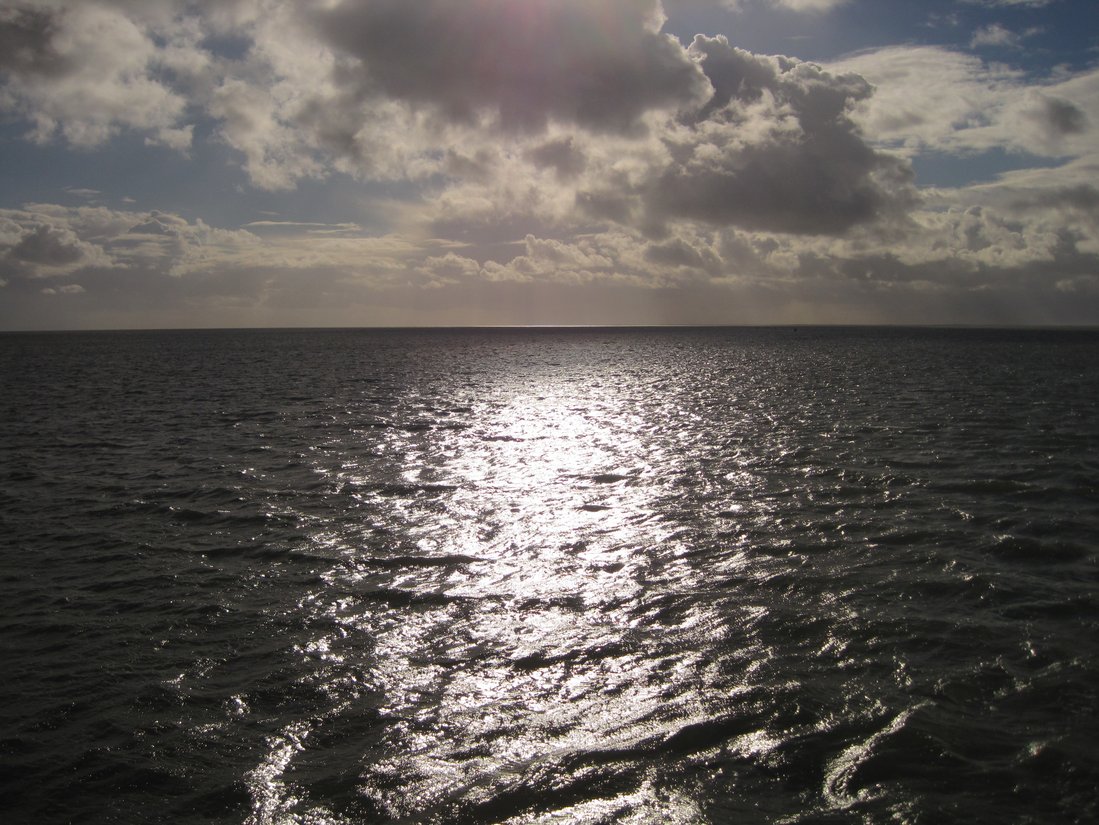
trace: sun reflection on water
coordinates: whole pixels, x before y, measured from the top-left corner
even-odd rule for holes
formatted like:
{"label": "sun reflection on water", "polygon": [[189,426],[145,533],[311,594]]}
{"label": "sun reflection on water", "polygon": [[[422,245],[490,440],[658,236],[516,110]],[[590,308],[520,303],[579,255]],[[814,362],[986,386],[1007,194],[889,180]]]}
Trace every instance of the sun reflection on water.
{"label": "sun reflection on water", "polygon": [[[507,821],[600,821],[611,814],[625,821],[693,821],[692,807],[666,789],[658,792],[645,768],[645,750],[713,713],[696,687],[710,664],[691,640],[724,632],[703,603],[684,609],[670,607],[669,594],[696,592],[706,575],[690,560],[690,541],[675,507],[682,472],[676,451],[690,447],[676,438],[672,409],[637,383],[583,380],[551,371],[509,383],[501,381],[468,406],[463,426],[388,428],[369,462],[345,455],[326,473],[351,498],[360,521],[317,540],[342,557],[315,599],[344,635],[335,654],[332,639],[318,639],[302,650],[305,656],[353,658],[367,683],[341,700],[374,702],[383,734],[361,764],[360,789],[387,817],[420,819],[450,809],[471,812],[542,789],[576,799],[545,820],[512,815]],[[292,756],[290,731],[265,769],[268,790]],[[615,763],[623,763],[621,782],[605,775]],[[591,782],[606,784],[606,791],[582,791]]]}

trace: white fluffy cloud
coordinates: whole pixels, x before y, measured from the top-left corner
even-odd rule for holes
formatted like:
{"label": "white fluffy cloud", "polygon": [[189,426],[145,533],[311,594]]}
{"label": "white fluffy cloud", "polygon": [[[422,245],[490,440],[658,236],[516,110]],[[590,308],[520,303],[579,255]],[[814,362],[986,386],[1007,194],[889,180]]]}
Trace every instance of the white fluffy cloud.
{"label": "white fluffy cloud", "polygon": [[32,124],[31,136],[38,141],[48,141],[59,133],[71,144],[88,147],[99,145],[123,128],[147,132],[152,139],[181,149],[189,145],[190,131],[182,122],[187,101],[154,75],[160,50],[146,29],[118,9],[95,3],[63,4],[44,2],[0,9],[0,67],[6,81],[0,89],[0,108],[18,112]]}

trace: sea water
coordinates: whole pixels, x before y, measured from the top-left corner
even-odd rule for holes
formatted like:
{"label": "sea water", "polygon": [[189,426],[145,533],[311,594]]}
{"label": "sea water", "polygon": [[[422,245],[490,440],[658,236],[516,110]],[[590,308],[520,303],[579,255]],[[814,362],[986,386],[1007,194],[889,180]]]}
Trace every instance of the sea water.
{"label": "sea water", "polygon": [[1065,331],[785,328],[246,331],[14,334],[0,336],[0,789],[4,822],[445,823],[1061,823],[1099,820],[1099,333]]}

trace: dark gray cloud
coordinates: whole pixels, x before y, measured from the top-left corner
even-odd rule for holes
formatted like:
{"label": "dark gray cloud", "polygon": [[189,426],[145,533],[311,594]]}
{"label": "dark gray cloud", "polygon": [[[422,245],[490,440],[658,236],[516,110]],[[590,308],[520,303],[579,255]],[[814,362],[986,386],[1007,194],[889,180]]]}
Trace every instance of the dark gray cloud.
{"label": "dark gray cloud", "polygon": [[532,148],[526,154],[527,159],[540,168],[553,168],[558,176],[565,179],[572,178],[581,173],[586,165],[586,159],[583,152],[576,146],[574,141],[571,136],[549,141]]}
{"label": "dark gray cloud", "polygon": [[1035,121],[1054,137],[1081,134],[1087,130],[1088,123],[1086,114],[1077,106],[1071,102],[1062,98],[1043,96],[1039,107],[1027,113]]}
{"label": "dark gray cloud", "polygon": [[645,249],[645,260],[661,266],[680,267],[718,272],[721,270],[721,260],[709,250],[702,251],[677,238],[660,244],[649,244]]}
{"label": "dark gray cloud", "polygon": [[173,220],[154,210],[147,219],[129,228],[128,233],[133,234],[142,234],[164,236],[178,236],[178,219]]}
{"label": "dark gray cloud", "polygon": [[447,151],[444,169],[447,174],[454,177],[480,181],[485,181],[490,178],[494,164],[498,159],[495,153],[486,148],[482,148],[468,156],[453,149]]}
{"label": "dark gray cloud", "polygon": [[358,70],[342,80],[353,79],[364,97],[376,94],[434,108],[452,121],[469,122],[482,112],[491,112],[506,129],[538,130],[551,118],[599,131],[626,131],[636,126],[640,116],[653,108],[675,108],[707,96],[707,83],[676,39],[660,33],[659,0],[611,0],[595,3],[578,0],[482,0],[476,3],[459,3],[448,0],[374,0],[368,3],[347,1],[313,16],[321,36]]}
{"label": "dark gray cloud", "polygon": [[54,222],[44,216],[0,210],[0,288],[23,281],[32,282],[42,278],[53,278],[73,273],[92,265],[110,264],[110,260],[99,246],[81,237],[79,232],[61,222]]}
{"label": "dark gray cloud", "polygon": [[81,261],[85,254],[85,246],[70,229],[46,224],[39,224],[24,235],[9,251],[10,257],[17,261],[48,266],[64,266]]}
{"label": "dark gray cloud", "polygon": [[636,199],[628,195],[608,189],[594,191],[580,191],[576,197],[576,206],[586,215],[598,220],[611,221],[622,224],[629,224],[634,222],[636,211],[635,207]]}
{"label": "dark gray cloud", "polygon": [[1080,184],[1075,186],[1060,187],[1046,191],[1040,191],[1014,201],[1011,205],[1016,209],[1031,209],[1038,208],[1069,209],[1087,213],[1091,213],[1099,217],[1099,188],[1090,184]]}
{"label": "dark gray cloud", "polygon": [[0,71],[25,73],[49,76],[58,76],[73,71],[73,62],[58,52],[52,43],[56,34],[58,13],[28,5],[18,5],[10,8],[0,8]]}
{"label": "dark gray cloud", "polygon": [[835,234],[910,207],[914,198],[909,167],[904,162],[875,150],[866,142],[848,114],[855,104],[871,95],[871,87],[858,75],[833,75],[812,64],[781,57],[758,56],[731,46],[724,37],[699,37],[689,47],[715,88],[714,96],[688,125],[686,135],[668,141],[676,162],[652,180],[644,196],[647,209],[655,219],[691,219],[714,225],[734,225],[759,230],[807,234]]}

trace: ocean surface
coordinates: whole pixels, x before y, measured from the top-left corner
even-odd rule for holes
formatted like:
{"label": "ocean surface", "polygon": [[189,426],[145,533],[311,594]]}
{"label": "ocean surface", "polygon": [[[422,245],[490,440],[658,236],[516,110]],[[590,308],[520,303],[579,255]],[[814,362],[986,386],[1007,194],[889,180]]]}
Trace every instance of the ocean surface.
{"label": "ocean surface", "polygon": [[0,814],[4,823],[1094,823],[1099,809],[1099,332],[783,328],[248,331],[9,334],[0,336]]}

